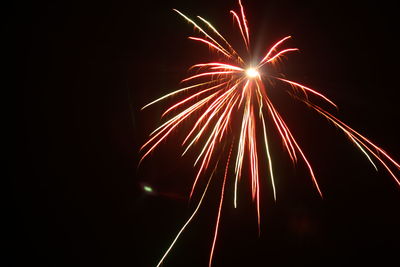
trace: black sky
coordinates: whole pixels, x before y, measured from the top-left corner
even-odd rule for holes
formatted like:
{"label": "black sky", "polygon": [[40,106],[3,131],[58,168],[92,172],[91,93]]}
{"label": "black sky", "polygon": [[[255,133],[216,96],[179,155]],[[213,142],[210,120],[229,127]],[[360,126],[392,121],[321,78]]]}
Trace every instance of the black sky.
{"label": "black sky", "polygon": [[[183,134],[177,133],[138,168],[139,148],[149,133],[159,122],[159,117],[168,102],[140,111],[143,105],[176,87],[190,65],[207,60],[209,51],[185,38],[193,33],[193,28],[171,10],[176,8],[191,16],[200,15],[211,20],[215,26],[232,37],[233,28],[228,11],[237,7],[237,2],[230,1],[141,1],[108,1],[94,2],[54,1],[26,4],[16,3],[3,26],[15,42],[17,71],[17,167],[12,176],[13,236],[10,246],[13,265],[58,266],[154,266],[177,231],[194,208],[193,202],[188,205],[187,196],[196,171],[191,168],[194,155],[180,159],[179,141]],[[397,262],[400,248],[400,189],[382,167],[377,174],[362,154],[332,125],[286,95],[276,95],[277,105],[312,162],[324,194],[324,200],[319,197],[302,163],[293,168],[277,136],[272,146],[277,182],[278,201],[274,203],[268,181],[263,185],[262,214],[262,236],[257,238],[256,214],[243,188],[242,204],[236,210],[231,207],[232,197],[228,189],[213,266],[343,266],[348,263],[375,262],[382,266]],[[263,41],[256,45],[263,51],[273,42],[287,35],[293,35],[290,46],[299,48],[301,52],[291,54],[282,69],[289,77],[319,90],[339,104],[338,116],[388,151],[395,159],[400,160],[399,129],[398,40],[399,24],[395,6],[384,1],[360,4],[339,1],[244,1],[253,38]],[[215,181],[199,215],[168,257],[164,266],[207,266],[220,184]],[[159,193],[152,195],[141,190],[144,183],[151,185]]]}

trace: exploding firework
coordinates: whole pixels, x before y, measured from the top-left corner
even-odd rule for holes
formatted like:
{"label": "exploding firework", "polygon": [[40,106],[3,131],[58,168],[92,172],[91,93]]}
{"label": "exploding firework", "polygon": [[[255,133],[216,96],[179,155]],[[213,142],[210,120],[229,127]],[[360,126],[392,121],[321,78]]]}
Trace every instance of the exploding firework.
{"label": "exploding firework", "polygon": [[[159,98],[143,107],[146,108],[172,96],[185,95],[181,100],[165,110],[161,117],[171,116],[165,122],[152,132],[149,139],[140,149],[144,151],[141,161],[145,158],[186,121],[192,124],[182,143],[183,155],[196,146],[200,149],[194,164],[198,168],[190,194],[192,196],[202,176],[210,169],[211,174],[193,213],[180,230],[159,262],[157,266],[161,264],[177,240],[196,214],[201,205],[210,183],[219,164],[223,164],[224,172],[217,215],[209,261],[211,266],[217,238],[229,166],[234,165],[233,181],[234,187],[233,198],[234,206],[237,207],[238,185],[242,177],[244,162],[248,161],[250,177],[251,195],[257,209],[258,231],[260,231],[260,152],[264,151],[269,178],[271,182],[273,195],[276,200],[273,166],[269,146],[269,138],[267,134],[267,127],[275,128],[282,140],[283,146],[293,163],[300,160],[305,163],[317,192],[322,196],[322,192],[316,178],[311,164],[278,110],[269,96],[269,88],[280,86],[286,88],[291,95],[324,117],[342,131],[376,169],[379,163],[391,176],[400,187],[400,181],[394,173],[395,169],[400,170],[400,165],[381,148],[337,118],[325,109],[311,102],[311,98],[319,98],[334,109],[338,108],[336,104],[326,96],[309,87],[283,77],[283,75],[273,75],[265,71],[266,67],[273,68],[287,55],[298,50],[297,48],[282,48],[291,36],[284,37],[273,45],[261,59],[242,57],[211,23],[198,15],[196,22],[174,8],[174,11],[195,27],[199,36],[189,36],[190,39],[208,47],[215,52],[215,61],[194,64],[190,69],[196,73],[182,81],[185,86]],[[243,43],[247,56],[251,54],[250,30],[243,6],[239,0],[239,12],[230,11]],[[235,120],[241,123],[236,125]],[[226,149],[226,153],[220,152]]]}

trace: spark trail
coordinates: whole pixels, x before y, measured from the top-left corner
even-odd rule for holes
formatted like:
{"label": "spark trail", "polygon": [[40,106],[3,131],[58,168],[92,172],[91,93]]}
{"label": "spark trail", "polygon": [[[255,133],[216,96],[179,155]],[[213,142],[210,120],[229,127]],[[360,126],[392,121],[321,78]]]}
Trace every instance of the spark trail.
{"label": "spark trail", "polygon": [[[181,234],[196,214],[204,198],[222,155],[227,155],[214,236],[210,254],[209,263],[211,267],[216,242],[227,178],[232,155],[234,160],[234,180],[233,205],[237,207],[238,185],[242,177],[244,160],[248,161],[252,200],[256,204],[258,227],[260,232],[260,162],[259,151],[265,151],[268,173],[273,189],[273,195],[276,200],[276,193],[272,160],[266,126],[275,128],[282,140],[283,145],[293,163],[303,161],[306,165],[315,188],[322,198],[322,193],[311,164],[280,113],[269,96],[268,89],[279,83],[295,97],[317,112],[343,131],[375,168],[380,164],[392,177],[400,187],[400,181],[394,172],[400,170],[400,165],[384,150],[337,118],[330,112],[311,102],[311,98],[319,98],[333,108],[337,108],[336,104],[325,95],[309,87],[285,78],[273,76],[264,71],[266,66],[274,67],[284,56],[299,50],[295,48],[280,49],[292,36],[287,36],[273,44],[262,59],[251,58],[247,63],[220,32],[208,21],[198,15],[199,22],[195,22],[180,11],[173,9],[197,30],[199,36],[188,38],[214,51],[216,60],[195,64],[189,69],[196,72],[182,81],[186,86],[161,97],[144,106],[143,109],[172,96],[185,95],[182,99],[167,109],[162,116],[174,114],[150,134],[150,138],[141,148],[144,153],[140,162],[152,152],[184,122],[192,122],[192,127],[181,144],[184,148],[182,156],[195,146],[200,148],[194,166],[198,168],[190,194],[191,198],[199,185],[199,181],[207,172],[210,166],[214,164],[214,169],[194,211],[177,235],[157,265],[160,266]],[[247,53],[251,52],[250,32],[243,5],[239,0],[240,12],[230,11],[243,41],[244,48]],[[229,154],[219,152],[230,142]],[[233,127],[233,121],[240,121],[240,127]],[[275,83],[268,82],[275,79]]]}

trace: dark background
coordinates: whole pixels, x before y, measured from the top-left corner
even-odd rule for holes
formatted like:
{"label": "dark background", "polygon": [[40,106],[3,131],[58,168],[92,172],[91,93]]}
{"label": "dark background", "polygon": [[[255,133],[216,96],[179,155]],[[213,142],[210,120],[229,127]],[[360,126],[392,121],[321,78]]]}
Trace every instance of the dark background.
{"label": "dark background", "polygon": [[[241,41],[233,31],[232,21],[228,11],[237,8],[237,2],[233,1],[142,1],[104,1],[92,2],[56,1],[15,4],[3,25],[17,52],[13,61],[17,66],[17,166],[12,172],[12,240],[8,245],[12,262],[16,266],[27,264],[38,266],[154,266],[194,207],[194,203],[188,204],[187,196],[196,171],[191,168],[195,153],[180,159],[179,139],[183,133],[177,132],[138,168],[139,148],[151,130],[158,126],[160,113],[170,102],[166,101],[140,112],[143,105],[176,87],[187,74],[185,70],[196,62],[206,61],[209,55],[208,49],[187,39],[187,35],[194,35],[192,27],[171,10],[176,8],[191,16],[200,15],[209,19],[235,43]],[[272,148],[278,195],[276,204],[272,199],[270,185],[265,181],[262,188],[262,235],[257,237],[256,214],[247,194],[247,184],[243,183],[238,210],[232,208],[232,191],[229,183],[214,260],[214,266],[318,266],[377,263],[381,266],[397,263],[400,237],[400,190],[393,180],[382,168],[376,173],[363,155],[332,125],[283,93],[273,99],[312,163],[325,197],[319,198],[303,163],[292,166],[277,135],[272,134]],[[317,89],[335,101],[340,107],[337,116],[390,152],[395,159],[400,160],[398,119],[399,113],[398,65],[399,61],[398,21],[396,8],[387,1],[360,4],[339,1],[244,1],[248,18],[256,47],[264,51],[273,42],[287,35],[293,35],[287,46],[300,48],[300,52],[291,54],[281,69],[291,78]],[[223,172],[219,171],[199,214],[178,242],[163,266],[207,266]],[[151,185],[156,193],[148,194],[143,191],[143,184]]]}

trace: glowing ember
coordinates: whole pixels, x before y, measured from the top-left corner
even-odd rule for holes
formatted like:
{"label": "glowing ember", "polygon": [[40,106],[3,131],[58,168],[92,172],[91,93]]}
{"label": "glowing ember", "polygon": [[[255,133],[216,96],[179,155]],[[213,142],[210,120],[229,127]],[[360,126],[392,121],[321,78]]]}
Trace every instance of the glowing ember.
{"label": "glowing ember", "polygon": [[153,192],[153,189],[149,186],[143,186],[143,190],[146,192],[151,193]]}

